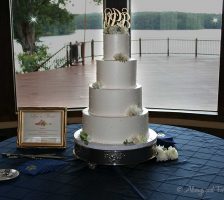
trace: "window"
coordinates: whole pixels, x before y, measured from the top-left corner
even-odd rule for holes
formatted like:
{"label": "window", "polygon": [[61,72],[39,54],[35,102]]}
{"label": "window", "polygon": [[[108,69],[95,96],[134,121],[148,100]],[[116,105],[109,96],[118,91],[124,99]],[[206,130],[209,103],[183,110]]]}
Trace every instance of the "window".
{"label": "window", "polygon": [[139,65],[142,69],[139,70],[138,79],[143,87],[143,101],[144,105],[152,109],[184,110],[191,112],[208,111],[217,112],[218,99],[220,56],[221,33],[222,15],[222,0],[198,0],[189,2],[189,0],[132,0],[132,53],[138,58],[141,56],[139,60]]}
{"label": "window", "polygon": [[[1,1],[1,8],[0,6],[1,14],[0,21],[2,26],[6,28],[1,32],[1,38],[5,38],[1,42],[5,48],[0,49],[2,57],[2,61],[0,79],[1,84],[3,88],[2,91],[0,109],[0,121],[6,121],[16,120],[14,107],[15,109],[16,102],[14,98],[14,88],[11,86],[16,83],[13,78],[12,61],[11,57],[12,53],[12,49],[11,46],[12,42],[10,36],[11,32],[10,31],[11,22],[10,21],[10,12],[8,12],[10,7],[9,1]],[[222,52],[220,57],[221,61],[219,73],[219,93],[218,112],[218,116],[213,117],[207,116],[214,121],[223,120],[224,112],[224,58]],[[157,116],[167,116],[178,117],[179,115],[175,112],[164,115],[163,112],[157,112]],[[205,120],[209,118],[203,115],[199,115],[197,119]],[[183,117],[192,119],[192,115],[187,114]],[[221,51],[224,52],[223,40],[222,39]],[[224,33],[222,28],[222,37]],[[35,92],[37,91],[32,91]]]}
{"label": "window", "polygon": [[[84,56],[90,58],[91,40],[102,41],[102,4],[98,5],[92,0],[81,1],[77,0],[65,1],[66,5],[60,4],[58,6],[58,1],[46,1],[42,0],[38,1],[16,0],[18,1],[12,1],[13,5],[14,38],[15,66],[16,76],[17,102],[19,107],[30,106],[64,106],[70,108],[85,107],[88,103],[88,85],[90,81],[95,79],[94,76],[93,66],[89,67],[92,75],[89,79],[88,70],[84,71],[82,66],[83,46],[85,42],[85,51]],[[103,54],[96,51],[95,54]]]}

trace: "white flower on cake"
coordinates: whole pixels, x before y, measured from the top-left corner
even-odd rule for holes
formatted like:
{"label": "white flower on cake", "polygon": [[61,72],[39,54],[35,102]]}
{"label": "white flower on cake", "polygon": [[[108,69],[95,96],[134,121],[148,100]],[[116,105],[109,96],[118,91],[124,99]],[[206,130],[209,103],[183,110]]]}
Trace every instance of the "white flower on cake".
{"label": "white flower on cake", "polygon": [[131,138],[132,139],[126,139],[123,143],[123,144],[128,145],[140,144],[145,143],[148,141],[148,137],[145,135],[140,134],[136,136]]}
{"label": "white flower on cake", "polygon": [[98,81],[92,84],[92,88],[97,89],[103,88],[102,87],[102,83]]}
{"label": "white flower on cake", "polygon": [[117,61],[124,62],[128,61],[128,56],[125,55],[121,53],[116,54],[114,55],[114,59]]}
{"label": "white flower on cake", "polygon": [[104,34],[128,34],[128,29],[125,27],[117,25],[113,25],[115,26],[106,26],[104,29]]}
{"label": "white flower on cake", "polygon": [[142,113],[142,109],[136,105],[131,105],[131,107],[130,105],[126,111],[127,116],[136,116],[141,114]]}
{"label": "white flower on cake", "polygon": [[156,156],[156,160],[159,162],[170,160],[174,160],[178,159],[178,153],[176,149],[174,147],[170,146],[168,149],[163,146],[158,145],[155,149],[157,154]]}
{"label": "white flower on cake", "polygon": [[118,29],[119,33],[124,34],[130,34],[128,32],[128,28],[127,28],[121,24],[120,23],[116,24],[118,25]]}

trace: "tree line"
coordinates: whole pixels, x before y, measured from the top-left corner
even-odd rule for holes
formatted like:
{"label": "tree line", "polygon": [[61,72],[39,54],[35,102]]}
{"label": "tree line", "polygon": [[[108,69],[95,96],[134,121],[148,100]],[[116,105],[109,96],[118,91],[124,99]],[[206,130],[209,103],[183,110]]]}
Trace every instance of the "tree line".
{"label": "tree line", "polygon": [[[221,29],[222,20],[221,19],[221,14],[194,13],[174,12],[138,12],[132,14],[131,26],[133,30],[185,30],[208,29]],[[54,21],[54,23],[46,23],[46,20],[42,25],[42,35],[46,36],[55,35],[64,35],[72,33],[77,29],[103,29],[103,18],[102,13],[91,13],[84,15],[85,14],[75,15],[70,14],[70,20],[65,21],[63,20]]]}
{"label": "tree line", "polygon": [[[221,18],[221,14],[196,13],[172,12],[137,12],[132,14],[131,19],[132,29],[137,30],[185,30],[208,29],[221,29],[221,25],[222,21]],[[75,17],[74,21],[76,29],[84,29],[86,26],[86,29],[102,29],[103,24],[102,19],[102,13],[92,13],[86,15],[82,14]],[[86,20],[85,19],[86,16]],[[85,22],[86,21],[86,25]]]}

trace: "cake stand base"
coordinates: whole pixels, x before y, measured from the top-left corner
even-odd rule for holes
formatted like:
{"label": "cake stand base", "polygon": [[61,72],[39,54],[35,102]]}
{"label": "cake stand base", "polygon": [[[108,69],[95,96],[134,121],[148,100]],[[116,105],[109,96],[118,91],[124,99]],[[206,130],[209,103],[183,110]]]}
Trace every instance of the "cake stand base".
{"label": "cake stand base", "polygon": [[157,138],[156,132],[151,129],[148,130],[148,141],[145,143],[130,145],[126,145],[120,144],[122,145],[110,144],[103,144],[90,142],[86,144],[82,141],[81,141],[79,136],[82,129],[80,129],[74,133],[74,139],[75,143],[73,152],[76,158],[87,162],[90,168],[94,169],[96,165],[128,165],[140,163],[146,161],[155,157],[156,153],[155,149]]}

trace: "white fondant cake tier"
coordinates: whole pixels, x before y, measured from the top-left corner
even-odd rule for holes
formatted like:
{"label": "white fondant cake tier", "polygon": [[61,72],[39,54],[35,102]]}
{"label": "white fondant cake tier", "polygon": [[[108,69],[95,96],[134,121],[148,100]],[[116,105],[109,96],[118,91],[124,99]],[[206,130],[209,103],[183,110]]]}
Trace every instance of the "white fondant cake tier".
{"label": "white fondant cake tier", "polygon": [[129,106],[133,105],[137,105],[138,107],[142,108],[142,87],[138,84],[135,88],[125,89],[106,89],[108,88],[94,89],[91,85],[89,88],[89,99],[90,97],[89,106],[89,112],[93,114],[93,115],[104,116],[124,116],[127,114],[125,113]]}
{"label": "white fondant cake tier", "polygon": [[123,143],[126,139],[130,139],[140,134],[143,135],[147,136],[148,130],[148,113],[147,109],[143,109],[143,111],[141,115],[134,116],[118,117],[111,117],[95,116],[90,114],[88,108],[87,108],[83,110],[83,131],[88,134],[90,141],[93,142],[107,144],[123,144]]}
{"label": "white fondant cake tier", "polygon": [[129,57],[129,35],[127,34],[104,34],[104,60],[114,60],[114,55],[120,53],[121,53]]}
{"label": "white fondant cake tier", "polygon": [[131,59],[126,62],[122,62],[111,60],[106,61],[102,60],[97,60],[97,66],[96,64],[97,69],[97,73],[96,77],[97,81],[102,83],[103,87],[108,88],[132,88],[136,87],[136,70],[137,62],[135,59]]}

